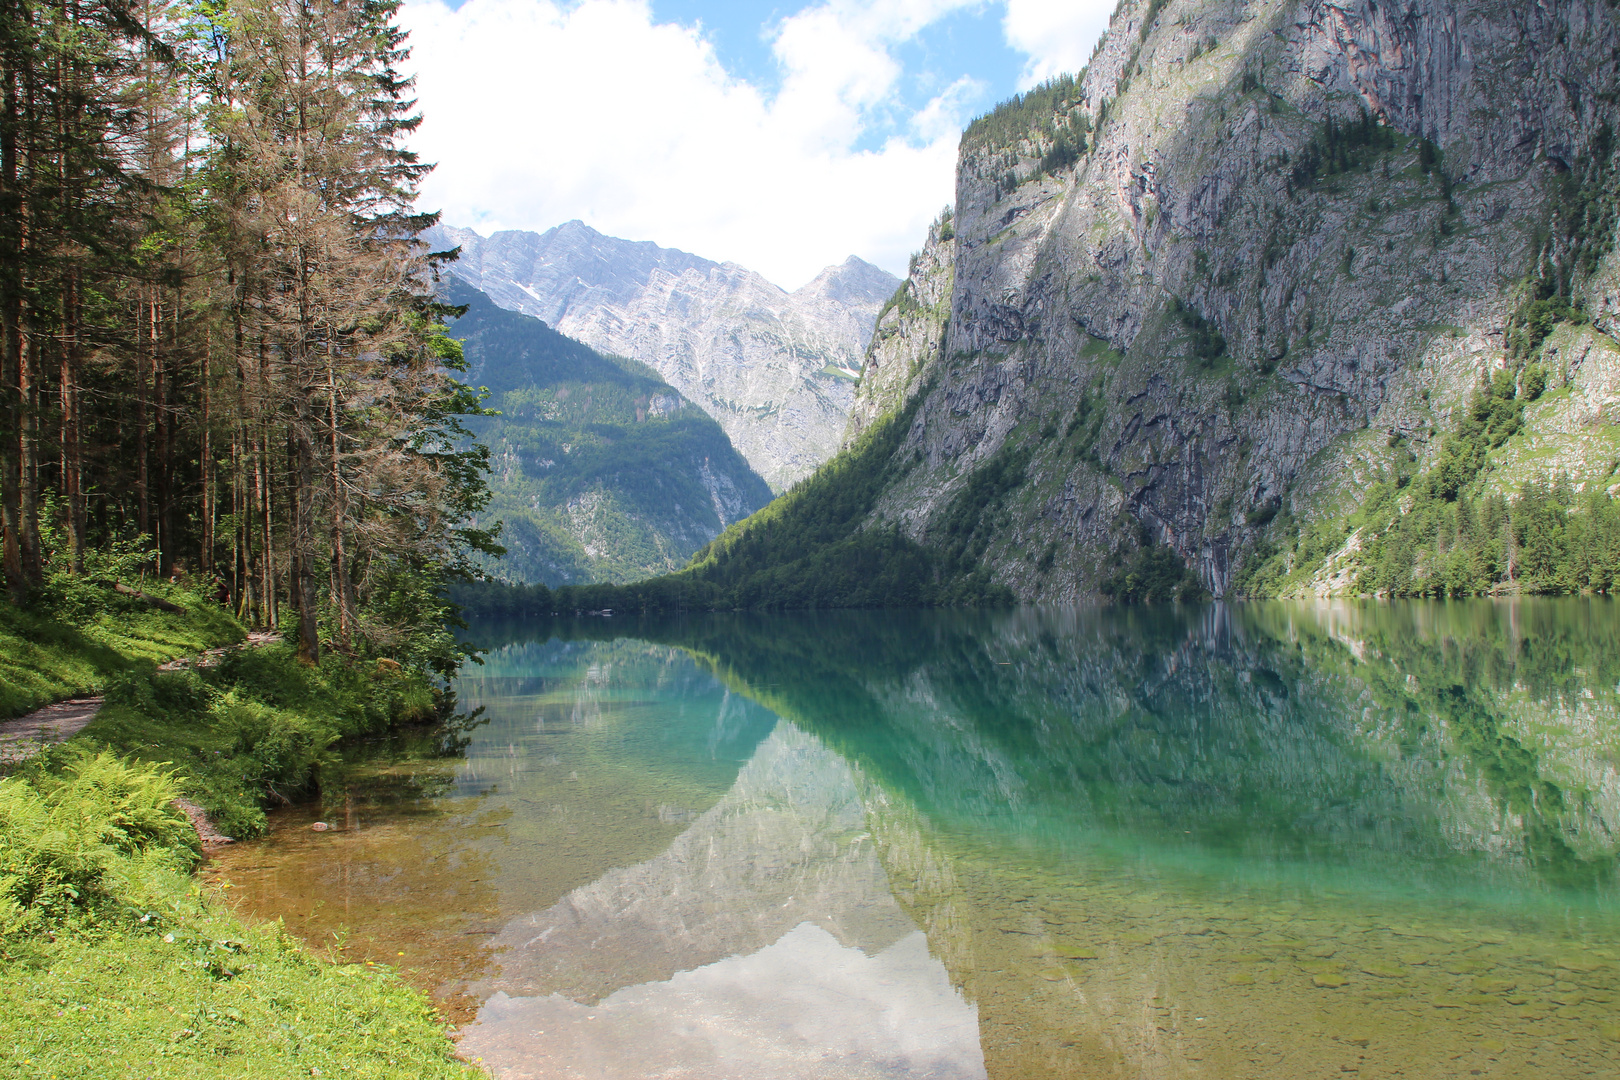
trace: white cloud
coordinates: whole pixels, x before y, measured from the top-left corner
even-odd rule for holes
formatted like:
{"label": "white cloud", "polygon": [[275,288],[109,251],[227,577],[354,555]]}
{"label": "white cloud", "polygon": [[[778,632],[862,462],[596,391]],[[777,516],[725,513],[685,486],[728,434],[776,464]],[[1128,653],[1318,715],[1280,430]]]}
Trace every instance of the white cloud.
{"label": "white cloud", "polygon": [[1022,74],[1020,89],[1025,89],[1055,75],[1077,72],[1086,65],[1114,10],[1116,0],[1008,0],[1003,29],[1008,45],[1029,56]]}
{"label": "white cloud", "polygon": [[987,88],[983,82],[968,76],[961,76],[910,118],[909,127],[916,138],[929,142],[942,139],[954,140],[960,135],[965,117],[971,114],[973,102],[982,97]]}
{"label": "white cloud", "polygon": [[877,149],[854,149],[894,101],[901,67],[892,50],[942,14],[977,0],[831,0],[788,17],[776,27],[772,47],[783,77],[774,97],[728,75],[699,31],[655,22],[644,0],[471,0],[453,12],[439,0],[409,0],[400,17],[410,34],[425,120],[412,146],[439,168],[424,184],[422,205],[443,209],[446,222],[488,231],[502,228],[545,229],[576,216],[604,233],[679,247],[707,257],[740,262],[791,289],[853,252],[900,274],[939,205],[951,201],[957,136],[976,85],[959,79],[911,117]]}

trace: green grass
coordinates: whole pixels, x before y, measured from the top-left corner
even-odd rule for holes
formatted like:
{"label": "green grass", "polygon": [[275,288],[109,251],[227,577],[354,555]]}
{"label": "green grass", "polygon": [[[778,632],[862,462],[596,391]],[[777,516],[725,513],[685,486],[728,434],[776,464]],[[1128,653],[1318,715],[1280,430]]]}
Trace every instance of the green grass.
{"label": "green grass", "polygon": [[327,963],[301,947],[278,925],[248,926],[228,911],[215,893],[203,891],[188,872],[196,860],[195,838],[171,803],[179,782],[163,769],[120,761],[112,754],[60,749],[0,782],[0,1074],[21,1077],[169,1078],[306,1076],[467,1077],[482,1074],[451,1057],[451,1043],[427,1000],[385,968]]}
{"label": "green grass", "polygon": [[141,601],[116,594],[107,588],[83,582],[57,586],[58,595],[46,597],[32,610],[0,602],[0,719],[19,716],[58,699],[100,692],[113,676],[244,639],[244,630],[229,613],[210,600],[179,589],[146,586],[149,590],[187,609],[184,615],[158,611]]}
{"label": "green grass", "polygon": [[[386,969],[327,963],[310,955],[276,926],[249,928],[210,902],[197,914],[167,922],[163,934],[154,929],[36,943],[8,957],[0,969],[0,1073],[20,1078],[138,1078],[142,1080],[308,1076],[401,1078],[480,1077],[482,1071],[451,1058],[451,1043],[427,1000]],[[208,971],[209,959],[228,959],[237,974],[221,979]]]}
{"label": "green grass", "polygon": [[182,792],[205,809],[224,834],[239,838],[258,836],[266,829],[264,805],[311,796],[319,789],[322,771],[336,762],[334,747],[341,739],[375,733],[396,725],[435,720],[442,701],[426,677],[411,671],[353,663],[329,651],[318,668],[300,664],[291,645],[277,643],[231,653],[215,668],[202,671],[140,673],[117,676],[108,687],[106,705],[79,737],[80,742],[108,748],[132,760],[176,768]]}
{"label": "green grass", "polygon": [[264,805],[312,794],[338,740],[435,718],[441,700],[426,674],[414,670],[354,663],[329,650],[318,668],[299,665],[290,646],[279,643],[231,652],[217,667],[203,671],[156,672],[158,662],[243,640],[242,626],[212,600],[170,587],[162,597],[185,608],[185,614],[158,612],[145,603],[65,575],[52,579],[30,609],[0,603],[0,708],[6,716],[19,715],[54,700],[93,692],[106,694],[105,706],[75,740],[85,745],[110,749],[127,758],[175,768],[182,793],[202,806],[225,834],[246,839],[265,830]]}

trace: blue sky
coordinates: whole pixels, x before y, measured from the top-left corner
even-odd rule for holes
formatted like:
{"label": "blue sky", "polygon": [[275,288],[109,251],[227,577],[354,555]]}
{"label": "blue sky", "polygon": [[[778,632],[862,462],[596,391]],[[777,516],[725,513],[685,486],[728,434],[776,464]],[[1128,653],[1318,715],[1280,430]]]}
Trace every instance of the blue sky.
{"label": "blue sky", "polygon": [[[904,118],[925,107],[938,92],[965,75],[981,85],[970,102],[973,113],[981,113],[1018,92],[1027,55],[1008,46],[1002,27],[1004,4],[985,2],[946,13],[892,50],[903,66],[904,76],[897,84],[892,103],[885,108],[887,123],[871,125],[853,144],[858,151],[879,148],[885,136],[904,130]],[[780,88],[782,73],[771,50],[772,31],[786,18],[814,5],[755,2],[717,3],[701,0],[653,0],[652,11],[658,20],[702,27],[726,70],[771,94]]]}
{"label": "blue sky", "polygon": [[406,0],[401,19],[411,36],[424,124],[413,145],[439,167],[423,188],[424,206],[443,210],[446,222],[488,233],[505,227],[541,231],[575,217],[610,235],[654,242],[754,268],[784,287],[794,288],[852,253],[899,274],[939,208],[952,199],[956,141],[965,122],[1043,77],[1082,66],[1104,27],[1115,0],[826,0],[796,3],[706,3],[699,0]]}

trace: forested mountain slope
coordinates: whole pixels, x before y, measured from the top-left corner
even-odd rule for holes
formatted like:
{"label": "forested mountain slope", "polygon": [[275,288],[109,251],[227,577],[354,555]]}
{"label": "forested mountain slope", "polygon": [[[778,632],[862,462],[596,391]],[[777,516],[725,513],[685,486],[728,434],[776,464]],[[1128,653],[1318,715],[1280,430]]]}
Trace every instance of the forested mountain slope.
{"label": "forested mountain slope", "polygon": [[886,483],[865,523],[938,552],[971,536],[981,569],[1024,600],[1175,593],[1433,592],[1610,587],[1620,550],[1606,491],[1620,461],[1620,265],[1614,251],[1617,20],[1608,0],[1383,4],[1365,0],[1125,0],[1086,72],[1036,89],[975,122],[963,135],[954,212],[936,224],[910,278],[880,317],[851,422],[856,434],[909,405],[903,437],[884,441]]}
{"label": "forested mountain slope", "polygon": [[876,313],[899,282],[884,271],[853,257],[790,294],[743,266],[715,262],[677,250],[605,236],[575,220],[540,234],[507,230],[485,238],[470,230],[440,226],[425,234],[434,247],[462,249],[448,272],[486,293],[500,307],[532,315],[598,350],[642,361],[719,423],[743,456],[778,491],[806,475],[837,450]]}
{"label": "forested mountain slope", "polygon": [[500,519],[507,556],[489,568],[509,580],[559,584],[641,577],[675,569],[729,524],[751,514],[771,499],[769,488],[734,449],[720,427],[653,372],[635,361],[606,356],[557,332],[538,319],[497,307],[488,297],[460,281],[447,283],[443,298],[468,309],[448,330],[462,344],[469,367],[467,380],[492,392],[486,406],[502,414],[467,423],[492,450],[491,501],[481,524]]}

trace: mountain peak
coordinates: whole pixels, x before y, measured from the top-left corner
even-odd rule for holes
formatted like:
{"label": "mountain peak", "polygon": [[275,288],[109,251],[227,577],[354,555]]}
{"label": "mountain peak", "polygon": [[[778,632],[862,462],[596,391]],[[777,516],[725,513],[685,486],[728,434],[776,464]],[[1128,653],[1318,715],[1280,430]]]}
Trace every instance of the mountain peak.
{"label": "mountain peak", "polygon": [[852,254],[841,264],[826,267],[811,281],[792,294],[796,299],[809,300],[824,299],[842,304],[882,304],[900,284],[900,279]]}
{"label": "mountain peak", "polygon": [[446,270],[487,294],[499,307],[531,315],[596,349],[642,361],[716,420],[758,473],[780,490],[807,474],[836,451],[853,398],[853,383],[879,310],[899,281],[856,256],[826,269],[805,287],[789,294],[747,267],[714,261],[647,241],[631,241],[605,235],[574,219],[542,233],[502,231],[484,240],[471,231],[439,226],[425,237],[435,246],[463,244],[463,258]]}

